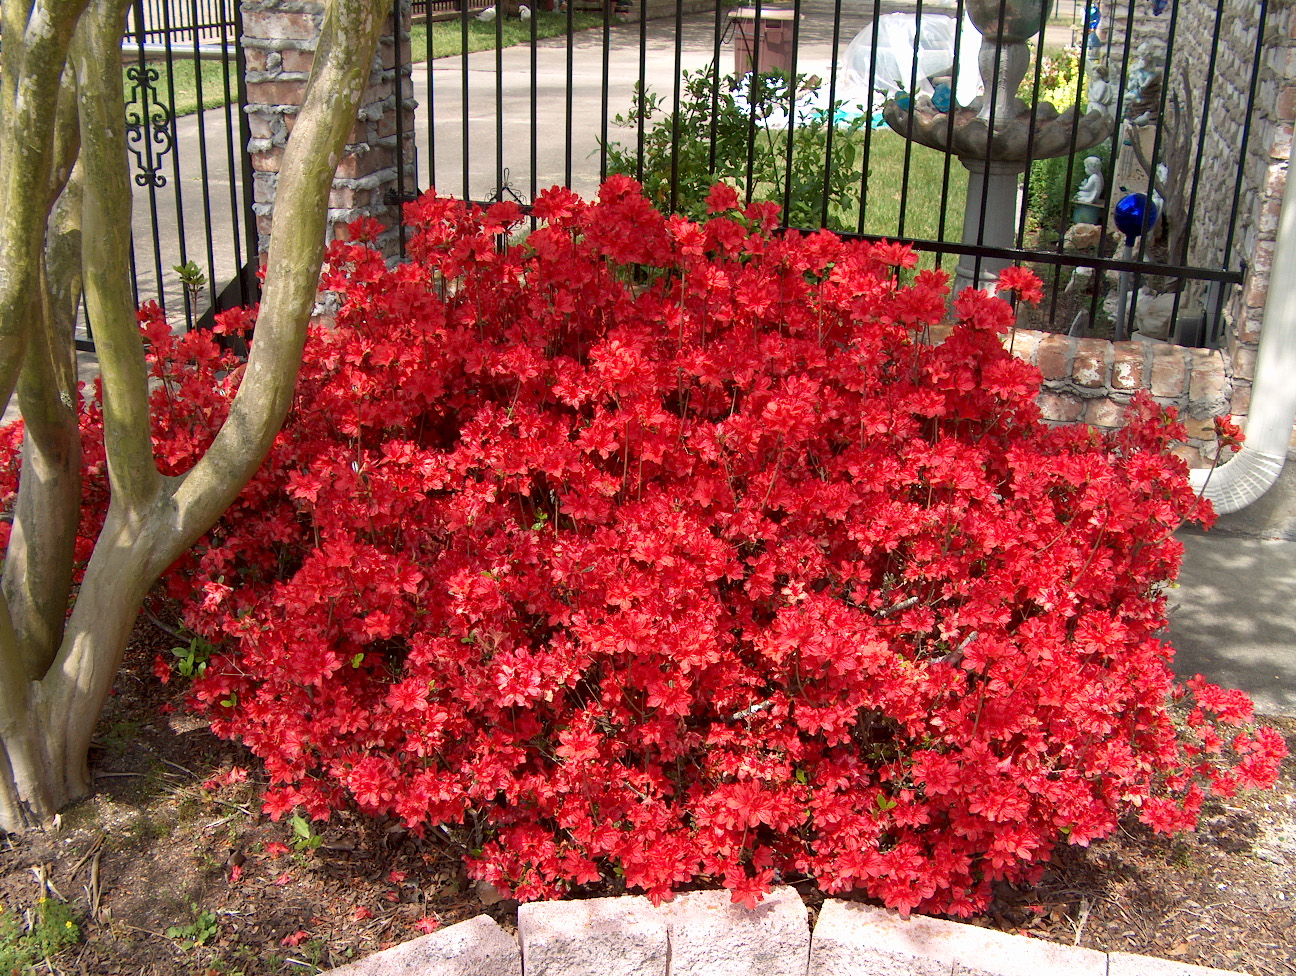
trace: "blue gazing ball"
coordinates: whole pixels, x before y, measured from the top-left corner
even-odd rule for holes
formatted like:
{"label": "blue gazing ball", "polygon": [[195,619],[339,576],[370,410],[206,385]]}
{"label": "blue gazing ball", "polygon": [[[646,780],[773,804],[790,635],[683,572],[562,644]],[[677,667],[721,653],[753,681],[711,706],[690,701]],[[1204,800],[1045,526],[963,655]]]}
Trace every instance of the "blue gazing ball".
{"label": "blue gazing ball", "polygon": [[1132,246],[1135,239],[1143,234],[1155,224],[1158,214],[1156,205],[1144,193],[1131,193],[1120,200],[1115,207],[1113,217],[1118,230],[1126,235],[1126,244]]}

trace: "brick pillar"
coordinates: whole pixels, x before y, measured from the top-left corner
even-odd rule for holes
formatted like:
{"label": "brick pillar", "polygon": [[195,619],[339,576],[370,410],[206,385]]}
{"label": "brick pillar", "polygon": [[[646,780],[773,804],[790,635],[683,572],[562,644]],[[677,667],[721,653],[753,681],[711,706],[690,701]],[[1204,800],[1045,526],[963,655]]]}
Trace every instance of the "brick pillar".
{"label": "brick pillar", "polygon": [[[389,255],[396,250],[397,131],[398,77],[403,145],[404,190],[414,190],[414,101],[410,71],[409,33],[412,9],[409,0],[400,0],[399,27],[390,18],[382,36],[357,118],[335,176],[329,200],[329,237],[340,236],[348,223],[362,216],[374,217],[389,228],[380,240]],[[243,43],[247,68],[246,85],[254,179],[254,200],[261,261],[266,260],[276,188],[282,155],[304,95],[323,16],[323,5],[312,0],[244,0],[242,4],[244,28]]]}

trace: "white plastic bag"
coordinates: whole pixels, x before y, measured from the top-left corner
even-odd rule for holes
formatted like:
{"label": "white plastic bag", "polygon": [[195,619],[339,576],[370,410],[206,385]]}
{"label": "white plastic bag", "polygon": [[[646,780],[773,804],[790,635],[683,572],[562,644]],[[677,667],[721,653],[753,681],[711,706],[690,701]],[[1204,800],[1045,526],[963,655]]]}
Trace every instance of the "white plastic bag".
{"label": "white plastic bag", "polygon": [[[843,82],[850,97],[866,101],[870,87],[888,97],[898,91],[909,91],[915,68],[915,39],[918,23],[917,15],[905,13],[890,13],[878,18],[876,58],[872,57],[873,25],[869,24],[852,39],[842,59]],[[950,73],[954,62],[955,18],[926,14],[921,18],[921,31],[917,39],[916,90],[930,94],[934,88],[932,77]],[[981,35],[965,18],[960,42],[957,99],[962,105],[970,102],[980,91],[980,79],[977,61]]]}

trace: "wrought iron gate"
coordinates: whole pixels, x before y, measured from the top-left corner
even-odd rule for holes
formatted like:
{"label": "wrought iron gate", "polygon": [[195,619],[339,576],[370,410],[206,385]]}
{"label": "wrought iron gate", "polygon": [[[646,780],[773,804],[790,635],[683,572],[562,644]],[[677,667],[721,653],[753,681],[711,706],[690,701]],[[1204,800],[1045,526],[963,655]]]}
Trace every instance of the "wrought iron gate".
{"label": "wrought iron gate", "polygon": [[[132,262],[136,302],[158,301],[176,327],[191,328],[210,324],[215,312],[256,300],[257,245],[244,91],[245,62],[241,44],[242,22],[238,0],[134,0],[123,45],[128,145],[134,189]],[[78,348],[93,350],[93,323],[87,323],[85,336],[78,336]]]}

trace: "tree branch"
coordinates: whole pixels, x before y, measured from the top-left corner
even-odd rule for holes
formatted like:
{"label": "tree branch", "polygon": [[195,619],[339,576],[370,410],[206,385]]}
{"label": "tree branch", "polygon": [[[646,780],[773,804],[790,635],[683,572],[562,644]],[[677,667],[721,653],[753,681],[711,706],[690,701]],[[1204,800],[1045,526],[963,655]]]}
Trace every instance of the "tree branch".
{"label": "tree branch", "polygon": [[22,449],[22,475],[14,508],[13,527],[4,564],[2,590],[9,607],[18,647],[28,680],[38,680],[52,662],[60,644],[70,595],[81,498],[81,459],[74,346],[75,317],[80,295],[80,180],[70,178],[78,148],[75,85],[70,72],[65,72],[56,125],[56,166],[50,195],[58,197],[47,231],[47,245],[40,273],[40,314],[35,318],[16,387],[25,425]]}
{"label": "tree branch", "polygon": [[310,315],[316,299],[325,238],[327,200],[334,174],[369,78],[378,36],[389,6],[384,0],[331,0],[326,7],[324,21],[304,102],[287,145],[276,189],[276,206],[263,295],[245,375],[228,418],[207,453],[183,480],[175,495],[177,537],[186,547],[226,509],[266,456],[290,406]]}
{"label": "tree branch", "polygon": [[113,504],[122,506],[129,518],[139,518],[156,497],[163,483],[153,457],[148,398],[148,371],[131,288],[131,199],[121,73],[118,54],[130,0],[109,0],[90,7],[82,17],[71,48],[80,86],[81,164],[84,171],[83,240],[83,272],[87,315],[94,324],[96,352],[102,377],[105,448]]}
{"label": "tree branch", "polygon": [[11,31],[11,24],[22,18],[9,6],[20,7],[21,3],[5,5],[5,39],[0,51],[0,78],[4,79],[0,102],[0,409],[7,407],[22,366],[29,322],[39,313],[39,262],[51,200],[42,190],[49,186],[53,167],[55,122],[50,107],[58,104],[60,81],[72,32],[87,0],[37,0],[21,29]]}

